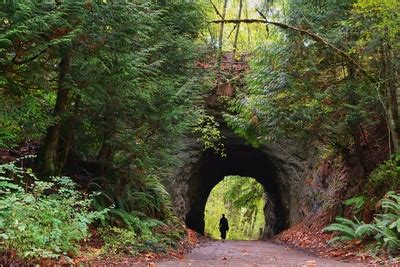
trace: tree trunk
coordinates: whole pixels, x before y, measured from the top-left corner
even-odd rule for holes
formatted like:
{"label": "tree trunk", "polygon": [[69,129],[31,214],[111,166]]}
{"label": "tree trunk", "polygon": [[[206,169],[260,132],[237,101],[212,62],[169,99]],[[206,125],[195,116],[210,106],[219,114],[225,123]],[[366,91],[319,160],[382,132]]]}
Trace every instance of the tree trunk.
{"label": "tree trunk", "polygon": [[[347,122],[349,129],[351,135],[354,143],[354,150],[355,154],[361,165],[365,174],[368,173],[368,163],[365,157],[364,149],[362,145],[362,136],[363,138],[361,119],[358,117]],[[355,91],[350,91],[350,92],[347,97],[348,97],[348,101],[351,105],[356,106],[358,105],[360,101],[354,92]],[[351,66],[348,67],[349,71],[349,75],[348,79],[353,80],[355,77],[355,69]]]}
{"label": "tree trunk", "polygon": [[74,113],[70,115],[63,125],[61,132],[61,138],[59,146],[60,148],[60,156],[59,173],[60,175],[65,166],[69,156],[69,154],[72,148],[76,138],[76,129],[78,122],[78,114],[81,101],[81,95],[77,95],[75,101]]}
{"label": "tree trunk", "polygon": [[[107,114],[104,120],[103,138],[102,145],[97,157],[97,161],[99,165],[99,170],[98,175],[102,177],[106,177],[112,163],[113,153],[113,139],[115,135],[116,131],[115,129],[117,124],[118,114],[115,110],[112,103],[112,99],[109,99],[110,102],[106,105]],[[113,95],[113,90],[109,88],[108,93],[110,97]]]}
{"label": "tree trunk", "polygon": [[99,164],[99,171],[98,176],[102,177],[106,177],[112,162],[112,157],[113,151],[111,141],[112,137],[114,133],[114,129],[110,127],[104,130],[103,135],[103,139],[102,146],[98,154],[97,159],[97,160]]}
{"label": "tree trunk", "polygon": [[[222,51],[223,41],[224,25],[226,23],[222,22],[220,27],[220,31],[219,36],[218,47],[221,54]],[[226,12],[228,0],[224,0],[224,4],[222,14],[222,20],[225,20],[226,14]]]}
{"label": "tree trunk", "polygon": [[[233,47],[233,55],[232,60],[234,61],[236,58],[237,46],[239,33],[240,27],[240,22],[237,24],[236,25],[236,30],[234,42]],[[237,19],[240,21],[241,19],[243,3],[243,0],[240,0],[239,5],[239,9]]]}
{"label": "tree trunk", "polygon": [[386,102],[386,114],[388,122],[388,126],[390,133],[394,153],[400,153],[400,146],[399,142],[400,130],[400,89],[396,77],[397,73],[395,63],[395,58],[391,50],[391,46],[387,43],[382,43],[381,60],[381,79],[383,82],[382,84],[385,92]]}
{"label": "tree trunk", "polygon": [[61,125],[62,125],[63,117],[67,107],[69,98],[69,91],[67,88],[68,81],[67,80],[67,74],[70,68],[70,54],[69,50],[61,51],[61,60],[59,64],[59,73],[57,95],[56,103],[54,111],[54,115],[56,120],[55,124],[51,125],[48,129],[43,146],[42,153],[42,170],[43,174],[48,176],[55,175],[59,170],[59,166],[57,153],[59,141]]}

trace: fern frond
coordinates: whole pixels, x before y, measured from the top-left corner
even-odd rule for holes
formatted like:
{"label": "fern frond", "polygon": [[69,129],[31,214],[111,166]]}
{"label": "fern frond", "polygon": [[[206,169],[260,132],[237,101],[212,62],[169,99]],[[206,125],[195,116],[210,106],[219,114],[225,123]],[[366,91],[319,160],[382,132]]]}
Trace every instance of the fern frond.
{"label": "fern frond", "polygon": [[336,223],[330,225],[329,226],[324,228],[323,231],[334,232],[338,232],[343,235],[353,239],[357,239],[358,237],[356,233],[355,234],[355,230],[347,225]]}

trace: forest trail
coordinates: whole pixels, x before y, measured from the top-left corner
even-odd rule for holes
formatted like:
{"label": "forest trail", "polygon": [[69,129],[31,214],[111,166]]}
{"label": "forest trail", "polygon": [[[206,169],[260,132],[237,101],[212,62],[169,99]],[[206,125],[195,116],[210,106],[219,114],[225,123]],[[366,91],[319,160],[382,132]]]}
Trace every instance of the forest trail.
{"label": "forest trail", "polygon": [[193,249],[193,251],[187,255],[181,260],[173,260],[156,263],[156,267],[163,266],[233,266],[237,267],[248,266],[323,266],[364,266],[366,265],[355,263],[346,263],[328,259],[321,258],[310,254],[306,252],[289,248],[284,246],[262,241],[233,241],[229,240],[224,242],[218,241],[208,241]]}

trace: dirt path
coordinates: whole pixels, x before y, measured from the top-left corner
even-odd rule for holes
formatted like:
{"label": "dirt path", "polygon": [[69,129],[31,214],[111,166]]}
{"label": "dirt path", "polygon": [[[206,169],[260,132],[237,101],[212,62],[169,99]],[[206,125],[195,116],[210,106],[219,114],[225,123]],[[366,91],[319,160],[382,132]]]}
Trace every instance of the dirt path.
{"label": "dirt path", "polygon": [[309,254],[305,252],[288,248],[284,246],[278,245],[272,243],[259,241],[228,241],[224,242],[218,241],[209,241],[198,246],[182,260],[173,260],[156,263],[156,267],[163,266],[233,266],[237,267],[248,266],[320,266],[365,266],[365,265],[354,263],[346,263],[328,259],[321,258]]}

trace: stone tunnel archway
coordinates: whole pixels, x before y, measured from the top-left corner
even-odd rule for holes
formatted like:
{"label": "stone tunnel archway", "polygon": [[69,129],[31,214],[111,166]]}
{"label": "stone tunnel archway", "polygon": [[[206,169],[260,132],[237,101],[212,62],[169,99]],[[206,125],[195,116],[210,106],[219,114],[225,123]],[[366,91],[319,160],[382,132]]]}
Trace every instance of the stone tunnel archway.
{"label": "stone tunnel archway", "polygon": [[301,221],[307,213],[317,210],[320,206],[314,197],[312,188],[304,181],[313,175],[313,162],[302,156],[302,152],[293,144],[288,141],[284,143],[269,144],[258,148],[253,147],[237,136],[228,127],[223,127],[222,132],[224,137],[223,141],[227,157],[223,158],[211,150],[203,151],[202,145],[194,138],[187,138],[182,141],[182,148],[177,157],[182,163],[181,167],[174,170],[165,182],[166,187],[171,196],[173,207],[179,218],[186,222],[188,227],[204,235],[204,213],[206,202],[211,191],[225,176],[232,175],[246,176],[254,178],[263,185],[269,200],[264,208],[267,223],[264,230],[264,240]]}
{"label": "stone tunnel archway", "polygon": [[186,215],[185,221],[187,226],[199,233],[204,234],[204,213],[207,200],[211,191],[225,176],[236,175],[255,178],[264,188],[268,197],[264,211],[266,217],[266,223],[264,231],[264,237],[267,238],[272,236],[287,228],[289,224],[288,219],[288,208],[283,204],[284,192],[282,185],[279,180],[278,173],[272,161],[262,151],[245,144],[229,144],[225,149],[226,157],[222,157],[212,151],[207,151],[203,152],[195,167],[189,180],[189,189],[188,194],[190,202],[190,206],[189,211]]}

